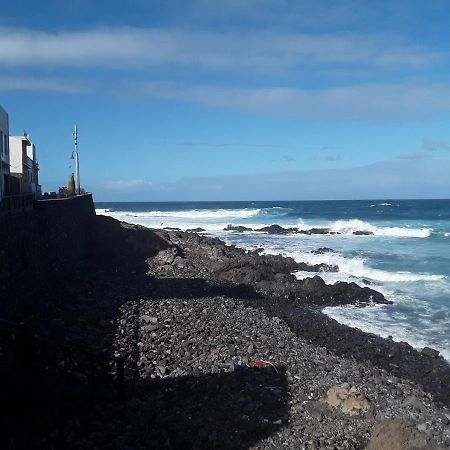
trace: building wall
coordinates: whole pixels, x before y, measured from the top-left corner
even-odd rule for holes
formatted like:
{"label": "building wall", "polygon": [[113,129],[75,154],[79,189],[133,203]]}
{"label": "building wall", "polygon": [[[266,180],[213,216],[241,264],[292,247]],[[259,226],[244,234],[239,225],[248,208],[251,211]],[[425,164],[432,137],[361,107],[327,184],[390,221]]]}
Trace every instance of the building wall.
{"label": "building wall", "polygon": [[7,113],[0,105],[0,201],[8,191],[7,187],[9,174],[10,172],[9,166],[10,162],[9,139],[9,118]]}
{"label": "building wall", "polygon": [[31,192],[37,193],[40,188],[39,184],[38,173],[39,169],[38,166],[36,150],[35,146],[32,142],[31,145],[27,147],[27,155],[30,160],[29,163],[31,168],[30,170],[30,174]]}
{"label": "building wall", "polygon": [[20,193],[36,193],[38,189],[38,170],[35,145],[26,138],[22,136],[11,136],[9,140],[10,142],[10,165],[12,175],[20,180]]}
{"label": "building wall", "polygon": [[13,173],[22,174],[23,170],[23,149],[22,138],[18,137],[10,136],[9,140],[10,160],[10,171]]}

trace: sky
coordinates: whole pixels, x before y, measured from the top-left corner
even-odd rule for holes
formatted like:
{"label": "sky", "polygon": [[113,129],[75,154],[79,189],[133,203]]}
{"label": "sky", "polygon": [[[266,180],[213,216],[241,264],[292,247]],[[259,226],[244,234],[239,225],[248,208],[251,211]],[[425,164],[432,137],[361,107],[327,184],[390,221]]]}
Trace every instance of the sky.
{"label": "sky", "polygon": [[11,135],[28,132],[37,149],[43,191],[52,191],[65,184],[74,169],[71,158],[73,125],[78,123],[81,183],[99,201],[256,200],[278,200],[387,198],[450,198],[450,3],[446,0],[377,0],[296,0],[133,0],[9,1],[4,2],[0,19],[0,104],[9,114]]}

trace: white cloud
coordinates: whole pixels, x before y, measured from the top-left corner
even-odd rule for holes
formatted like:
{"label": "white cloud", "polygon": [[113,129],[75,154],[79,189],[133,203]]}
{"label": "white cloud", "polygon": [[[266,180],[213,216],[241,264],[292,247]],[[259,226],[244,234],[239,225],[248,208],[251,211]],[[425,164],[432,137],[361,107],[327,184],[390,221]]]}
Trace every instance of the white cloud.
{"label": "white cloud", "polygon": [[190,200],[285,200],[388,198],[446,198],[450,189],[450,179],[448,175],[450,168],[450,159],[436,160],[431,158],[418,160],[413,158],[384,161],[361,167],[320,170],[279,172],[209,177],[185,177],[173,183],[163,183],[157,193],[151,186],[144,187],[137,183],[136,188],[125,191],[112,190],[104,183],[95,187],[96,201],[171,200],[177,201]]}
{"label": "white cloud", "polygon": [[89,91],[88,87],[77,81],[59,78],[43,78],[35,76],[0,76],[0,91],[41,91],[67,93],[79,93]]}
{"label": "white cloud", "polygon": [[105,185],[106,189],[114,191],[133,191],[143,189],[147,190],[149,189],[153,189],[158,186],[153,182],[148,180],[138,179],[131,179],[129,180],[114,180],[106,182]]}
{"label": "white cloud", "polygon": [[296,71],[301,67],[314,67],[324,64],[356,64],[370,67],[387,68],[412,68],[425,67],[448,58],[448,54],[434,51],[420,45],[413,44],[395,36],[351,34],[329,34],[282,33],[278,28],[252,31],[217,32],[176,28],[120,28],[99,28],[77,31],[65,31],[52,33],[25,29],[19,30],[0,28],[0,59],[5,66],[100,67],[112,67],[125,70],[146,66],[169,65],[188,65],[196,68],[220,70],[270,72]]}
{"label": "white cloud", "polygon": [[302,117],[309,119],[353,119],[357,120],[374,119],[380,120],[425,117],[450,110],[450,85],[434,85],[390,84],[353,86],[309,91],[297,88],[274,87],[270,88],[240,88],[205,85],[179,85],[171,83],[149,83],[139,89],[149,95],[171,100],[192,101],[212,106],[236,108],[270,114]]}

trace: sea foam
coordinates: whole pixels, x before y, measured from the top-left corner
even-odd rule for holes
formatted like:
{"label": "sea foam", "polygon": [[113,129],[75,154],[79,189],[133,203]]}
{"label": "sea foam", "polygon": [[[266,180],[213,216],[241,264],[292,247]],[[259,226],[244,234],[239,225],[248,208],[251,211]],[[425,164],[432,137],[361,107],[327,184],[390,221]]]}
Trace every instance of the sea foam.
{"label": "sea foam", "polygon": [[348,220],[339,220],[325,224],[313,224],[315,225],[306,224],[303,220],[299,220],[297,225],[299,229],[306,230],[313,228],[328,228],[334,233],[353,235],[356,232],[364,232],[373,233],[374,236],[397,237],[428,238],[431,234],[433,229],[427,228],[393,227],[379,227],[358,219],[350,219]]}
{"label": "sea foam", "polygon": [[[197,209],[195,210],[171,211],[158,211],[160,210],[152,211],[137,212],[129,211],[117,211],[112,213],[111,215],[118,216],[123,216],[157,218],[169,218],[174,219],[181,218],[183,219],[188,218],[193,220],[200,219],[244,218],[254,217],[260,213],[260,209],[228,209],[206,210]],[[104,212],[109,212],[109,210],[97,210]]]}

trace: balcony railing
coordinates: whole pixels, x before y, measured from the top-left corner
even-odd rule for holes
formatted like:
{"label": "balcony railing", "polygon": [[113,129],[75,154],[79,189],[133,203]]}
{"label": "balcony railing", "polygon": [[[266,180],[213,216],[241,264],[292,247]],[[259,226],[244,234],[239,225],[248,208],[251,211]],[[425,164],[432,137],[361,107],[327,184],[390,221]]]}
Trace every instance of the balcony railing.
{"label": "balcony railing", "polygon": [[35,193],[28,193],[22,194],[9,196],[5,196],[0,203],[0,219],[21,213],[31,211],[34,209],[35,199]]}

